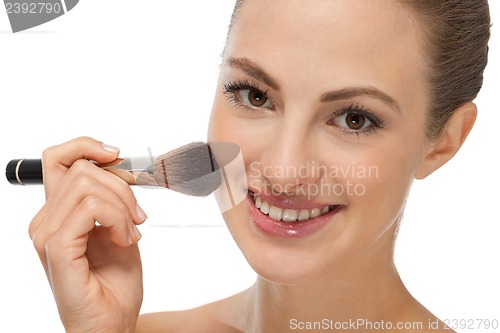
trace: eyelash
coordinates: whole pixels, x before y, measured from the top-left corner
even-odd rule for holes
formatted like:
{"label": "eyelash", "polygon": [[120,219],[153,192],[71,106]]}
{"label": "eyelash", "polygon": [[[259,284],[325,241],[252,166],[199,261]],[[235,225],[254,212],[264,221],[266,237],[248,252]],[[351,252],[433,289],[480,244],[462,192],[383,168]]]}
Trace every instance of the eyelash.
{"label": "eyelash", "polygon": [[[243,81],[233,82],[229,82],[223,85],[223,93],[226,97],[230,103],[232,103],[234,106],[243,108],[248,111],[253,112],[259,111],[262,108],[256,107],[250,107],[242,103],[240,99],[235,95],[241,91],[248,90],[257,92],[261,94],[271,101],[274,104],[269,96],[267,91],[263,91],[257,87],[257,85],[249,82],[247,79]],[[267,108],[270,110],[275,110],[273,109]]]}
{"label": "eyelash", "polygon": [[[358,104],[351,104],[349,107],[338,110],[332,114],[328,123],[330,124],[334,123],[333,120],[340,116],[352,113],[363,116],[373,125],[369,128],[362,130],[352,130],[341,127],[341,130],[346,134],[359,136],[361,134],[368,136],[375,133],[376,131],[384,128],[384,122],[377,117],[371,112]],[[256,84],[251,83],[247,80],[224,83],[223,89],[223,93],[226,97],[228,101],[236,107],[243,108],[247,111],[252,112],[264,112],[258,107],[250,107],[242,103],[240,99],[236,96],[238,92],[246,90],[254,91],[266,97],[274,104],[269,96],[267,91],[263,91],[258,88]],[[274,110],[274,108],[266,108],[269,110]]]}
{"label": "eyelash", "polygon": [[355,114],[363,116],[373,125],[369,128],[362,130],[352,130],[345,128],[341,128],[345,134],[360,136],[358,135],[363,134],[367,136],[375,133],[376,131],[384,128],[384,121],[380,119],[371,112],[358,104],[352,104],[348,107],[333,113],[330,119],[329,124],[333,122],[333,120],[340,116],[348,114]]}

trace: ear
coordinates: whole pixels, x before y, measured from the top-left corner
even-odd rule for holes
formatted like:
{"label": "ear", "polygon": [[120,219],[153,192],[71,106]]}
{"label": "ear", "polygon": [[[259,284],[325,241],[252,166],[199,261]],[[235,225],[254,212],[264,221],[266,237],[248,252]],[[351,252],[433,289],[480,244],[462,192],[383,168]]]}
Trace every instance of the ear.
{"label": "ear", "polygon": [[415,179],[424,179],[449,161],[458,151],[464,142],[471,130],[475,122],[477,115],[477,108],[475,104],[471,102],[467,102],[456,109],[448,121],[439,138],[434,142],[430,144],[415,175]]}

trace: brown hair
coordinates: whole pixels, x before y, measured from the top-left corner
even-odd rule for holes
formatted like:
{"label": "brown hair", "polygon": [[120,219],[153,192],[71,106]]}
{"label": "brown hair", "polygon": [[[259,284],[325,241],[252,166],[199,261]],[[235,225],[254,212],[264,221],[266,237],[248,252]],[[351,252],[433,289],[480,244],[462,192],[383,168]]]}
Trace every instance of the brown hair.
{"label": "brown hair", "polygon": [[[488,43],[490,36],[490,17],[488,0],[397,0],[409,6],[417,13],[417,18],[424,28],[427,39],[427,54],[429,61],[430,71],[428,77],[431,101],[427,131],[428,137],[433,138],[438,137],[442,129],[457,107],[476,98],[483,84],[483,73],[488,61]],[[229,30],[235,24],[238,13],[245,0],[236,0]]]}

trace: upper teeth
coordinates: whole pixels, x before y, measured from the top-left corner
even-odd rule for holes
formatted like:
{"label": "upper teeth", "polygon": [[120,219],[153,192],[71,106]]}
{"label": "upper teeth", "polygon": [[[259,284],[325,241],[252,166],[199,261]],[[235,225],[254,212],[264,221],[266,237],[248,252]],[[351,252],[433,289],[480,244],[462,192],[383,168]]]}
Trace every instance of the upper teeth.
{"label": "upper teeth", "polygon": [[266,201],[259,196],[258,195],[254,195],[255,206],[263,213],[270,216],[273,220],[288,222],[302,221],[315,218],[329,212],[332,206],[326,206],[322,208],[304,209],[297,210],[293,209],[284,209],[271,205]]}

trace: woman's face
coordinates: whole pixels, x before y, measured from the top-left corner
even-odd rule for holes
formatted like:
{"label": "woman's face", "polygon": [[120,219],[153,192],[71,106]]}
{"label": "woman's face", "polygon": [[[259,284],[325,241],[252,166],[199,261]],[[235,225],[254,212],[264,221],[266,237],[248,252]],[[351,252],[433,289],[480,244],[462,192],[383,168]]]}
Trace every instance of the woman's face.
{"label": "woman's face", "polygon": [[417,25],[406,8],[394,1],[359,1],[247,0],[241,9],[227,41],[209,129],[209,141],[230,141],[240,145],[245,161],[249,194],[248,199],[223,215],[230,231],[252,267],[264,278],[284,283],[296,284],[337,272],[374,265],[390,260],[398,219],[403,210],[409,189],[427,148],[425,132],[427,101],[425,81],[425,56]]}

